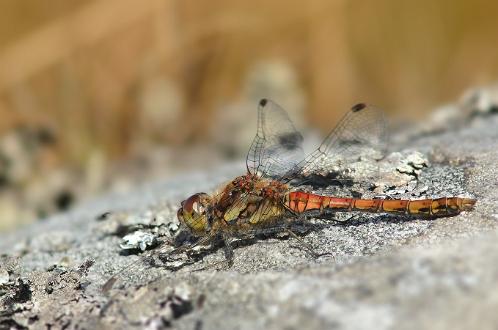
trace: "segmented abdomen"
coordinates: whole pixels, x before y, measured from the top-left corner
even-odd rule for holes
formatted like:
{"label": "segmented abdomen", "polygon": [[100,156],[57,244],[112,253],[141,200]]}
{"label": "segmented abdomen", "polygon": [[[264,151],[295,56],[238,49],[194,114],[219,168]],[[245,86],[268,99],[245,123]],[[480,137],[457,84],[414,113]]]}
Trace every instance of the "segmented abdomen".
{"label": "segmented abdomen", "polygon": [[284,203],[287,208],[296,213],[302,213],[307,211],[316,210],[325,211],[323,210],[344,212],[345,211],[355,211],[385,213],[391,213],[415,215],[437,217],[454,215],[458,214],[462,211],[471,210],[476,202],[475,199],[455,197],[445,197],[434,199],[410,200],[363,199],[349,198],[341,198],[324,196],[303,192],[296,191],[286,194]]}

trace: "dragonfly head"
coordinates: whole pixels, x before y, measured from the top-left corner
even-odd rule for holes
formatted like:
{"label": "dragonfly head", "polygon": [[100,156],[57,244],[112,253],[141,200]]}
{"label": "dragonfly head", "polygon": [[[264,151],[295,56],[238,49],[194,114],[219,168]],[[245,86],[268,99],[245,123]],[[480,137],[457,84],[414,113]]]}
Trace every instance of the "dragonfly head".
{"label": "dragonfly head", "polygon": [[182,202],[180,208],[177,212],[177,216],[179,220],[182,224],[186,225],[191,232],[195,234],[202,234],[207,232],[210,228],[209,216],[208,211],[210,207],[211,203],[211,197],[204,193],[198,193],[191,196]]}

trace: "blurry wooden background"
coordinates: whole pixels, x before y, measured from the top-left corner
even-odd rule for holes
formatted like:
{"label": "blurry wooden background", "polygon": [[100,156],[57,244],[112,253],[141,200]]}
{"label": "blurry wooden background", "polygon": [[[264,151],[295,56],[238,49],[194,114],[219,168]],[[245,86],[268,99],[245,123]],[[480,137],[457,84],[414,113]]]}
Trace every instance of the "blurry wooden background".
{"label": "blurry wooden background", "polygon": [[[223,130],[220,120],[228,111],[235,112],[234,121],[248,122],[243,112],[237,115],[236,105],[271,95],[290,107],[301,108],[304,121],[325,131],[332,127],[332,122],[354,103],[362,100],[379,105],[388,111],[421,118],[431,107],[457,98],[466,88],[495,81],[498,75],[498,22],[496,18],[498,2],[486,0],[357,1],[335,0],[206,1],[148,0],[61,0],[33,1],[2,0],[0,7],[0,137],[25,129],[46,147],[38,149],[29,166],[16,179],[3,178],[20,192],[34,176],[44,176],[56,168],[77,168],[89,165],[106,167],[107,161],[126,157],[132,148],[155,143],[179,148],[213,139],[212,131]],[[9,217],[23,217],[12,211]],[[0,216],[3,203],[0,191]],[[7,142],[6,151],[14,148]],[[226,140],[234,138],[227,132]],[[19,167],[10,165],[12,172]]]}

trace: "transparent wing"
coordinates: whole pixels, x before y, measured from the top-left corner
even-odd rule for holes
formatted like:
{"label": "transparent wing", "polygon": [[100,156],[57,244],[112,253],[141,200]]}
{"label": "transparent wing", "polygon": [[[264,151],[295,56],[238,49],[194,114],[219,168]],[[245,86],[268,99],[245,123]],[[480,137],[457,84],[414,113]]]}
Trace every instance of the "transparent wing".
{"label": "transparent wing", "polygon": [[350,110],[324,140],[320,146],[293,169],[286,174],[283,179],[288,181],[299,176],[310,176],[316,174],[354,172],[358,175],[363,174],[360,172],[375,172],[375,162],[368,162],[367,159],[375,160],[383,158],[386,152],[388,139],[386,123],[383,112],[375,107],[361,103],[354,106]]}
{"label": "transparent wing", "polygon": [[295,128],[285,111],[279,106],[271,100],[263,99],[259,102],[258,113],[258,124],[257,133],[252,143],[246,158],[247,169],[249,173],[265,177],[280,177],[294,168],[304,159],[302,144],[303,139],[301,134]]}
{"label": "transparent wing", "polygon": [[205,236],[200,238],[196,242],[189,245],[185,245],[175,248],[168,244],[164,243],[160,246],[153,249],[149,250],[140,256],[138,260],[135,260],[127,264],[112,275],[105,283],[102,287],[101,290],[105,293],[112,289],[117,280],[126,273],[129,274],[135,274],[140,271],[140,272],[144,272],[145,269],[151,268],[151,266],[144,263],[147,259],[159,254],[165,253],[169,256],[182,253],[192,249],[197,246],[205,244],[212,240],[212,236]]}

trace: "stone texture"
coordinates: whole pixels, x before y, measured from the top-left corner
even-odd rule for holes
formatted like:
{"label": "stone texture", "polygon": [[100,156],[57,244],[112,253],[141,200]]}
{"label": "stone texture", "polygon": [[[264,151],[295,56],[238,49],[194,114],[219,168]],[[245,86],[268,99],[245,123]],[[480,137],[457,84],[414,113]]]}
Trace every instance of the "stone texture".
{"label": "stone texture", "polygon": [[[216,270],[215,263],[224,259],[222,248],[202,255],[201,260],[174,271],[144,263],[136,254],[124,252],[119,246],[123,235],[139,230],[151,233],[164,240],[172,239],[177,230],[176,213],[180,200],[197,191],[212,191],[219,184],[243,172],[242,164],[228,165],[213,173],[194,173],[168,181],[145,184],[130,194],[102,196],[73,210],[0,237],[1,264],[0,273],[0,328],[44,328],[49,325],[55,328],[137,328],[158,329],[171,326],[180,329],[280,329],[284,328],[331,329],[467,329],[472,328],[489,329],[498,328],[498,230],[498,116],[480,113],[466,119],[465,125],[434,130],[410,130],[411,139],[395,138],[397,148],[413,161],[403,163],[403,171],[395,171],[400,155],[391,155],[394,179],[386,189],[395,196],[416,198],[469,194],[479,199],[475,210],[455,217],[432,220],[408,219],[383,215],[358,215],[346,223],[319,222],[321,228],[304,234],[302,239],[320,253],[329,253],[317,259],[311,258],[292,237],[274,236],[241,244],[236,248],[234,266],[227,270]],[[109,293],[103,293],[101,287],[110,276],[123,267],[117,283]]]}

